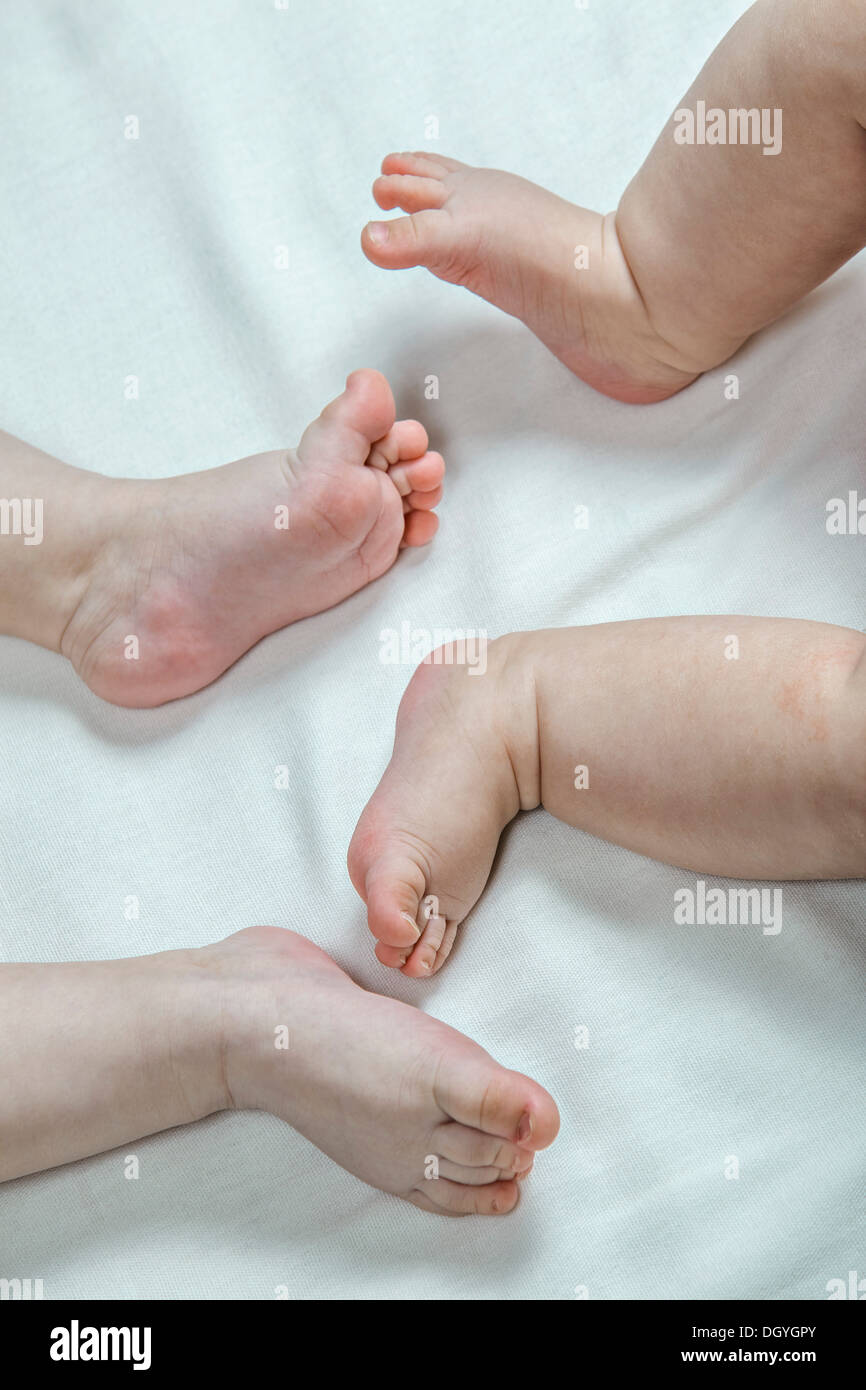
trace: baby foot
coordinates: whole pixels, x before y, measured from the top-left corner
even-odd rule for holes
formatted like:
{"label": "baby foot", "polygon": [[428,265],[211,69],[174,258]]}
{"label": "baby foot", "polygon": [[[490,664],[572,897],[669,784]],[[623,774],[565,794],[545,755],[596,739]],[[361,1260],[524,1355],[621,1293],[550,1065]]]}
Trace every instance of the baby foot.
{"label": "baby foot", "polygon": [[[424,978],[439,969],[449,954],[458,927],[478,899],[486,883],[502,830],[524,805],[521,787],[532,789],[532,750],[535,746],[534,699],[526,700],[520,684],[522,663],[508,660],[510,637],[488,644],[486,674],[475,675],[457,661],[455,647],[440,649],[437,661],[420,665],[405,692],[398,712],[394,750],[388,768],[359,820],[348,851],[349,878],[367,905],[368,924],[377,941],[376,954],[380,961],[413,978]],[[517,771],[524,766],[531,770],[518,779]],[[513,736],[503,737],[506,720]],[[521,730],[525,710],[528,717],[525,733]],[[538,805],[538,797],[524,804]]]}
{"label": "baby foot", "polygon": [[399,207],[410,216],[366,225],[362,234],[363,253],[378,267],[393,269],[423,265],[441,279],[464,286],[526,324],[573,372],[603,394],[625,402],[646,403],[662,400],[687,386],[706,366],[688,360],[654,331],[620,245],[613,213],[605,217],[568,202],[522,178],[496,170],[471,167],[434,153],[388,154],[372,190],[376,201],[385,211]]}
{"label": "baby foot", "polygon": [[88,586],[64,634],[60,647],[90,688],[107,701],[126,706],[154,706],[198,690],[214,680],[266,634],[332,606],[387,571],[401,547],[427,544],[438,528],[433,509],[441,498],[444,464],[441,455],[427,451],[427,434],[417,420],[395,422],[395,404],[387,381],[379,372],[363,370],[351,373],[344,392],[306,429],[296,450],[263,453],[212,470],[158,481],[106,480],[105,536],[93,559]]}
{"label": "baby foot", "polygon": [[[439,1021],[403,1003],[361,990],[319,947],[290,931],[271,926],[244,930],[205,951],[216,955],[222,986],[224,1080],[233,1107],[267,1110],[288,1122],[337,1163],[372,1186],[400,1196],[427,1211],[450,1215],[506,1213],[518,1203],[518,1179],[530,1172],[536,1152],[553,1142],[559,1127],[558,1111],[550,1095],[534,1081],[500,1066],[477,1044]],[[286,1048],[275,1047],[275,1030],[288,1029]]]}

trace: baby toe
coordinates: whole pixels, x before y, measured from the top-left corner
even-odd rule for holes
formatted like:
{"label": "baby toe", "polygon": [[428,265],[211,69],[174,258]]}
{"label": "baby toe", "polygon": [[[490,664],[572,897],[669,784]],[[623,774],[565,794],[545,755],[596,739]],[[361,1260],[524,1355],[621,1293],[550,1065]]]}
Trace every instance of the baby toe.
{"label": "baby toe", "polygon": [[401,495],[406,498],[413,494],[425,494],[440,487],[445,473],[445,463],[440,453],[433,451],[429,451],[418,456],[413,456],[406,462],[397,462],[389,468],[389,476]]}
{"label": "baby toe", "polygon": [[441,179],[448,171],[447,162],[427,152],[391,152],[382,160],[381,171],[383,175],[405,175]]}
{"label": "baby toe", "polygon": [[381,943],[407,951],[420,939],[421,932],[416,923],[422,896],[427,891],[423,872],[409,857],[398,850],[385,850],[377,854],[369,850],[362,837],[356,837],[350,845],[348,863],[351,880],[366,903],[368,923],[371,932]]}
{"label": "baby toe", "polygon": [[374,181],[372,190],[374,199],[380,208],[388,211],[398,207],[406,212],[413,213],[426,209],[440,208],[446,200],[447,190],[441,179],[396,173],[382,175]]}
{"label": "baby toe", "polygon": [[415,460],[424,457],[428,444],[428,436],[422,424],[415,420],[402,420],[393,425],[382,438],[378,439],[373,445],[366,461],[368,465],[384,470],[389,470],[402,461]]}
{"label": "baby toe", "polygon": [[429,544],[436,533],[439,523],[435,512],[426,510],[411,510],[406,514],[403,538],[400,547],[419,547]]}
{"label": "baby toe", "polygon": [[511,1174],[504,1175],[497,1167],[473,1167],[456,1164],[440,1158],[438,1165],[438,1178],[460,1183],[469,1186],[481,1186],[502,1180],[510,1180],[515,1175]]}
{"label": "baby toe", "polygon": [[396,157],[418,162],[418,168],[423,163],[429,166],[433,166],[440,171],[451,172],[471,167],[459,161],[437,153],[433,155],[428,152],[416,152],[407,153]]}
{"label": "baby toe", "polygon": [[440,486],[427,492],[412,492],[402,499],[402,504],[404,513],[415,511],[432,511],[442,499],[444,489]]}
{"label": "baby toe", "polygon": [[319,419],[353,428],[365,438],[372,441],[389,432],[394,423],[395,407],[390,385],[382,373],[370,368],[361,368],[351,372],[347,378],[344,392],[325,407]]}
{"label": "baby toe", "polygon": [[552,1097],[537,1083],[522,1075],[493,1065],[487,1075],[468,1078],[457,1070],[443,1074],[437,1088],[437,1102],[450,1116],[461,1124],[510,1141],[519,1148],[537,1151],[551,1144],[559,1130],[559,1115]]}
{"label": "baby toe", "polygon": [[441,1157],[456,1165],[487,1170],[495,1168],[498,1174],[505,1171],[526,1172],[531,1168],[535,1156],[531,1150],[522,1148],[511,1141],[450,1120],[438,1126],[432,1137],[432,1145]]}
{"label": "baby toe", "polygon": [[377,940],[374,952],[379,962],[389,968],[396,969],[402,969],[411,951],[411,947],[395,947]]}
{"label": "baby toe", "polygon": [[367,224],[362,233],[362,251],[373,263],[383,268],[399,269],[417,265],[437,263],[450,252],[452,239],[449,216],[440,209],[428,209],[387,222],[376,221]]}
{"label": "baby toe", "polygon": [[309,466],[324,462],[332,464],[336,459],[350,465],[362,464],[367,460],[373,442],[391,433],[395,414],[393,396],[387,379],[377,371],[365,368],[352,372],[347,379],[344,392],[328,404],[317,418],[305,430],[296,452],[300,465]]}
{"label": "baby toe", "polygon": [[519,1200],[519,1187],[515,1181],[502,1181],[476,1186],[453,1182],[445,1177],[427,1180],[423,1189],[416,1189],[408,1199],[426,1210],[437,1211],[455,1216],[504,1214],[512,1210]]}
{"label": "baby toe", "polygon": [[409,978],[423,978],[433,973],[446,930],[446,921],[444,917],[431,915],[424,926],[421,936],[405,963],[404,972]]}

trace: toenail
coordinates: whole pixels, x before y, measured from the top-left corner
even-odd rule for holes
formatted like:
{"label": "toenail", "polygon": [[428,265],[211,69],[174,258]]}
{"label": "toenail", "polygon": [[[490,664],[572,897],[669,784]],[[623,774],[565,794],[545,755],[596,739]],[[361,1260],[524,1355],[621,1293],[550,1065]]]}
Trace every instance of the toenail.
{"label": "toenail", "polygon": [[421,935],[421,931],[413,917],[407,912],[402,912],[401,917],[412,927],[414,934],[414,941],[417,941]]}
{"label": "toenail", "polygon": [[387,223],[381,222],[373,222],[368,224],[367,229],[368,236],[370,240],[377,244],[384,244],[387,240],[389,235]]}
{"label": "toenail", "polygon": [[521,1118],[518,1128],[517,1137],[519,1143],[526,1143],[531,1137],[533,1130],[533,1118],[530,1112],[526,1111]]}

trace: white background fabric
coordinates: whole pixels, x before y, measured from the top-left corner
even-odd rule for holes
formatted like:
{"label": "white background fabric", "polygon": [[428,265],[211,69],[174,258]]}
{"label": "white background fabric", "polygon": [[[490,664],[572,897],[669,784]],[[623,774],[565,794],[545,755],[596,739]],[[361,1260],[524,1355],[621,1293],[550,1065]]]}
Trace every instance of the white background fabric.
{"label": "white background fabric", "polygon": [[[741,399],[725,401],[720,370],[670,402],[645,410],[609,402],[576,381],[516,322],[421,270],[387,275],[366,263],[357,244],[382,154],[425,145],[425,118],[439,117],[441,152],[519,172],[591,207],[611,208],[705,57],[742,7],[737,0],[498,3],[327,3],[278,9],[267,0],[73,0],[6,7],[1,17],[0,262],[0,426],[74,463],[118,475],[154,476],[199,469],[293,441],[355,366],[374,365],[390,375],[401,416],[419,415],[450,467],[439,539],[344,605],[268,639],[208,691],[155,712],[120,711],[97,701],[59,657],[10,639],[0,641],[4,769],[1,889],[3,958],[52,961],[129,955],[208,941],[255,921],[293,926],[321,944],[365,986],[398,994],[475,1037],[503,1062],[536,1076],[559,1100],[564,1126],[509,1220],[440,1221],[362,1185],[273,1118],[226,1115],[134,1145],[142,1177],[124,1180],[122,1150],[0,1189],[0,1275],[43,1277],[46,1297],[270,1297],[283,1284],[293,1298],[568,1298],[583,1284],[592,1298],[826,1297],[826,1281],[866,1267],[863,1162],[864,886],[852,883],[785,886],[783,932],[674,926],[672,893],[695,878],[594,840],[537,813],[510,828],[488,889],[444,972],[423,986],[379,968],[343,860],[355,820],[386,763],[408,669],[379,663],[382,627],[471,626],[489,631],[689,612],[773,613],[863,626],[865,539],[826,535],[825,501],[863,485],[862,345],[866,279],[859,260],[735,358]],[[140,920],[123,919],[126,895],[141,897]],[[289,765],[289,790],[273,788],[275,765]],[[573,528],[576,505],[590,506],[590,529]],[[127,115],[140,117],[139,141],[123,139]],[[423,399],[428,374],[440,377],[440,400]],[[739,1156],[740,1180],[724,1179],[725,1156]],[[590,1048],[573,1047],[578,1024],[590,1027]],[[140,399],[124,399],[129,374],[140,377]],[[279,245],[289,247],[289,270],[273,267]]]}

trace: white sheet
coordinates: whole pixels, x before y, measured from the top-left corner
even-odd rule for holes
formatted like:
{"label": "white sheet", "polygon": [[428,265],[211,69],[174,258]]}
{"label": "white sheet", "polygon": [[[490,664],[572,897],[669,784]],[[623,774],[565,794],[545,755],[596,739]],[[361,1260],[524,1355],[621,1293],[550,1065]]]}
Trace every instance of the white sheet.
{"label": "white sheet", "polygon": [[[439,117],[441,152],[518,171],[590,206],[611,207],[710,48],[743,6],[736,0],[594,0],[586,11],[561,0],[304,5],[282,10],[264,0],[73,0],[8,7],[0,17],[0,49],[8,53],[0,95],[1,426],[72,462],[114,474],[159,475],[205,467],[291,441],[359,364],[388,372],[403,415],[419,414],[450,465],[439,540],[339,608],[268,639],[209,691],[153,713],[114,710],[89,695],[58,656],[2,639],[2,955],[9,960],[93,959],[205,942],[257,921],[304,930],[364,983],[426,1007],[549,1087],[562,1107],[563,1134],[534,1172],[519,1211],[506,1221],[439,1221],[360,1184],[275,1120],[242,1114],[137,1143],[141,1180],[124,1180],[122,1150],[0,1190],[0,1275],[43,1277],[46,1297],[270,1297],[283,1285],[293,1298],[571,1298],[580,1285],[594,1298],[826,1297],[827,1280],[864,1267],[862,884],[786,886],[783,932],[674,927],[671,895],[689,876],[580,835],[539,812],[511,828],[489,887],[446,970],[426,987],[399,980],[377,965],[343,858],[357,816],[388,758],[397,703],[410,671],[378,662],[382,627],[467,625],[489,631],[686,612],[775,613],[863,626],[864,538],[826,535],[825,501],[863,485],[862,353],[866,276],[862,259],[736,357],[741,399],[726,402],[719,371],[668,403],[645,411],[604,400],[570,377],[516,322],[419,270],[389,276],[367,264],[357,246],[381,155],[424,146],[426,117]],[[590,505],[590,530],[573,529],[574,506]],[[141,897],[141,919],[124,920],[126,895]],[[290,789],[272,788],[278,763],[290,765]],[[440,400],[424,401],[427,374],[440,376]],[[275,246],[289,246],[290,270],[273,269]],[[589,1025],[589,1050],[572,1046],[577,1024]],[[126,116],[139,116],[140,139],[124,139]],[[126,376],[139,376],[140,399],[124,399]],[[740,1180],[725,1180],[726,1156],[739,1157]]]}

